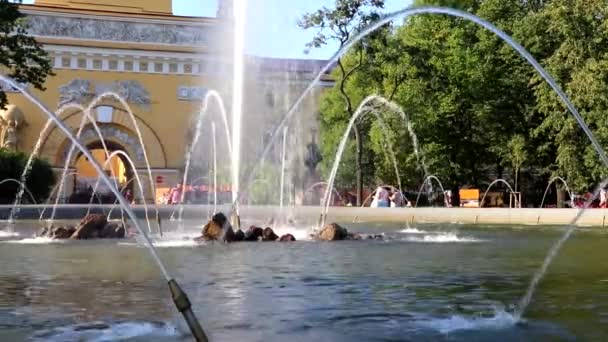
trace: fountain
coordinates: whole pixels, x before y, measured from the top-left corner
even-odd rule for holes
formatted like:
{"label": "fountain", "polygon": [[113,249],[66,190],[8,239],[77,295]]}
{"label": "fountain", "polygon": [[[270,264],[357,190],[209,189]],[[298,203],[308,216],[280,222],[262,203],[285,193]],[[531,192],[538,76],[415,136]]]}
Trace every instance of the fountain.
{"label": "fountain", "polygon": [[167,282],[175,305],[178,310],[184,317],[194,337],[199,341],[208,341],[206,335],[191,308],[191,304],[185,292],[181,289],[176,281],[170,276],[158,255],[149,237],[139,224],[135,213],[131,210],[130,205],[114,185],[108,176],[103,171],[102,167],[97,163],[88,149],[71,133],[69,128],[51,111],[43,104],[20,85],[6,76],[0,75],[0,80],[10,85],[16,89],[25,97],[51,119],[57,126],[72,142],[89,160],[101,178],[111,190],[124,208],[132,223],[137,229],[139,233],[143,236],[150,254]]}
{"label": "fountain", "polygon": [[[188,182],[188,177],[190,169],[191,160],[194,150],[197,145],[200,138],[200,132],[202,128],[203,119],[209,110],[210,103],[213,99],[218,106],[221,116],[225,131],[226,143],[229,154],[232,155],[232,148],[231,135],[229,129],[226,111],[225,109],[223,100],[218,92],[214,90],[209,90],[204,98],[198,118],[196,123],[194,137],[189,149],[187,150],[186,157],[186,161],[182,185],[182,189],[185,189]],[[185,191],[182,191],[180,205],[179,220],[181,221],[182,218],[183,206]],[[216,146],[216,141],[215,122],[212,120],[213,136],[213,146]],[[216,147],[213,148],[214,160],[214,174],[217,169],[216,152]]]}
{"label": "fountain", "polygon": [[[108,150],[105,144],[104,138],[100,131],[95,119],[91,115],[90,107],[83,110],[83,114],[78,130],[75,137],[79,140],[84,128],[88,118],[89,121],[93,126],[98,135],[101,140],[104,152],[108,156]],[[69,149],[64,166],[62,174],[60,178],[58,192],[57,190],[58,195],[61,194],[64,187],[66,177],[68,170],[75,148],[74,144],[72,144]],[[57,196],[56,199],[55,204],[53,207],[50,219],[51,222],[55,219],[56,209],[59,204],[60,196]],[[74,105],[79,108],[83,108],[79,105]]]}
{"label": "fountain", "polygon": [[544,208],[544,204],[547,193],[553,183],[558,180],[562,182],[564,185],[567,191],[570,198],[570,199],[575,198],[573,194],[570,190],[567,183],[562,177],[558,176],[554,177],[549,181],[542,198],[540,208]]}
{"label": "fountain", "polygon": [[[325,223],[330,204],[330,196],[337,173],[341,158],[345,148],[351,130],[354,124],[359,117],[367,113],[372,112],[379,118],[380,116],[374,108],[369,108],[375,101],[384,106],[390,110],[401,115],[402,119],[407,122],[409,121],[403,111],[393,103],[379,96],[373,95],[364,99],[359,106],[350,120],[338,147],[328,182],[329,186],[326,190],[322,204],[322,212],[320,216],[320,229]],[[398,175],[398,170],[395,165],[395,167]],[[413,146],[417,147],[417,143]]]}
{"label": "fountain", "polygon": [[[14,183],[18,185],[19,187],[19,191],[24,191],[27,193],[32,204],[36,205],[37,204],[35,198],[31,192],[27,187],[26,184],[25,184],[18,180],[10,178],[8,178],[0,181],[0,185],[7,183]],[[12,222],[11,218],[10,217],[8,222]],[[40,209],[37,210],[40,212]]]}
{"label": "fountain", "polygon": [[235,226],[237,231],[240,230],[239,205],[240,175],[241,131],[244,82],[244,70],[245,37],[247,6],[247,0],[234,0],[233,7],[235,11],[235,16],[234,21],[235,25],[234,30],[233,63],[232,122],[232,149],[231,153],[232,175],[232,199],[234,208],[233,219],[233,226]]}
{"label": "fountain", "polygon": [[417,199],[416,197],[416,202],[414,205],[415,209],[418,205],[418,204],[423,188],[433,180],[435,180],[439,185],[442,192],[442,194],[444,198],[444,203],[447,208],[449,205],[449,203],[447,203],[447,199],[445,196],[445,190],[439,178],[433,175],[428,175],[424,180],[418,192]]}
{"label": "fountain", "polygon": [[285,168],[286,159],[287,139],[288,127],[286,126],[283,131],[283,140],[281,158],[281,167],[280,184],[279,203],[280,211],[281,215],[283,210],[284,204],[284,196],[285,178],[286,166]]}
{"label": "fountain", "polygon": [[[495,184],[501,183],[503,184],[509,189],[510,193],[514,193],[513,189],[507,181],[503,179],[497,179],[490,183],[483,196],[482,197],[480,204],[482,207],[485,202],[485,199],[488,193]],[[520,207],[517,198],[515,202],[516,207]]]}
{"label": "fountain", "polygon": [[[419,8],[410,8],[387,15],[378,22],[362,31],[335,54],[333,58],[291,107],[274,132],[280,132],[294,114],[295,110],[329,67],[353,45],[363,37],[389,21],[396,18],[428,13],[435,14],[443,14],[463,18],[476,23],[492,31],[512,47],[535,68],[556,92],[566,105],[590,139],[603,162],[608,166],[608,158],[579,114],[561,89],[531,55],[504,33],[491,24],[468,13],[450,9],[433,7],[421,7]],[[189,300],[170,276],[159,258],[153,245],[145,230],[141,228],[133,211],[116,186],[104,173],[100,165],[93,159],[91,154],[58,118],[34,97],[17,84],[1,75],[0,78],[20,91],[47,115],[84,155],[88,157],[104,182],[112,191],[132,222],[146,241],[146,245],[164,277],[168,282],[176,305],[187,321],[194,336],[199,340],[208,340],[193,314]],[[237,0],[237,39],[235,39],[235,63],[233,105],[232,132],[233,150],[231,151],[233,184],[232,188],[233,204],[233,212],[238,224],[239,208],[239,197],[242,193],[239,182],[242,102],[242,54],[245,2]],[[571,226],[558,242],[553,246],[539,271],[535,274],[525,295],[517,307],[516,321],[520,319],[528,306],[536,288],[555,256],[574,230],[574,225],[585,211],[581,210],[573,220]],[[348,130],[340,144],[324,197],[322,217],[327,216],[333,186],[348,133],[354,121],[350,121]],[[358,109],[355,118],[370,110],[367,105],[376,101],[391,109],[392,105],[382,98],[371,96],[364,100]],[[268,153],[279,134],[273,134],[270,141],[264,149],[260,163]],[[307,279],[307,283],[319,282],[325,284],[329,281],[338,282],[343,279]],[[250,172],[245,189],[249,189],[255,182],[255,172]],[[230,289],[242,289],[242,286],[234,286],[229,277],[223,279]],[[256,259],[244,254],[239,254],[245,260]],[[394,319],[400,319],[404,316],[395,314]],[[207,286],[212,286],[216,283],[210,282]],[[148,167],[151,182],[151,173]]]}
{"label": "fountain", "polygon": [[[586,135],[603,163],[608,167],[608,156],[568,97],[557,83],[529,52],[507,34],[489,22],[469,13],[455,9],[430,6],[408,8],[385,15],[375,23],[360,31],[353,37],[338,51],[332,56],[324,68],[322,68],[313,80],[288,110],[282,121],[276,127],[270,141],[262,153],[260,160],[264,159],[275,142],[278,132],[289,122],[301,103],[328,70],[341,57],[355,44],[375,30],[397,18],[408,18],[415,15],[428,14],[441,14],[464,19],[477,24],[492,32],[512,48],[533,67],[538,74],[544,79],[555,92],[567,108]],[[552,252],[545,259],[543,266],[535,276],[528,292],[533,293],[534,289],[546,271],[552,260]],[[571,233],[572,227],[554,246],[556,255],[563,242],[567,240]],[[331,190],[337,171],[338,163],[334,162],[329,182]],[[324,222],[328,208],[328,197],[326,192],[324,208],[319,222]],[[256,170],[260,167],[259,162],[247,181],[247,187],[254,182]],[[521,301],[518,311],[524,313],[529,301]],[[359,110],[367,102],[372,101],[369,97],[361,103]],[[342,142],[337,154],[340,155],[344,147]],[[573,223],[581,216],[580,212]],[[350,131],[351,123],[346,131]],[[335,161],[340,161],[338,156]]]}
{"label": "fountain", "polygon": [[[148,206],[145,199],[145,194],[143,184],[137,172],[134,173],[134,174],[138,188],[143,199],[144,208],[146,220],[148,227],[148,231],[152,234],[152,230],[148,214]],[[124,158],[132,169],[135,170],[135,166],[128,154],[120,150],[116,150],[109,155],[102,167],[105,169],[114,157],[120,156]],[[93,188],[93,194],[96,193],[101,179],[97,179],[94,187]],[[87,216],[89,213],[91,208],[93,196],[92,194],[88,205]]]}

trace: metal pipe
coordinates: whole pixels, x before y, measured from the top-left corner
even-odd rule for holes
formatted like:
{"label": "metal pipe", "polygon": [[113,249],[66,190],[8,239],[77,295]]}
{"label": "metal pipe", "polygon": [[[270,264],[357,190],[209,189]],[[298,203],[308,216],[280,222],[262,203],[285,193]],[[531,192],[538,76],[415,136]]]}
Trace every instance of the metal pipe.
{"label": "metal pipe", "polygon": [[193,335],[193,336],[197,342],[207,342],[208,339],[203,329],[191,308],[191,304],[185,292],[181,289],[176,280],[172,279],[168,283],[169,287],[172,297],[173,302],[178,310],[183,316]]}

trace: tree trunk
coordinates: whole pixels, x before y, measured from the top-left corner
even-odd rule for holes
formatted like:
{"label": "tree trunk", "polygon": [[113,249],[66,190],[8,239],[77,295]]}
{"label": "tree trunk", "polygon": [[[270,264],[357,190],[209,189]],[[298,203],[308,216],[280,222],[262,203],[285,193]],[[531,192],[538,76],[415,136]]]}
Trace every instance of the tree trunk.
{"label": "tree trunk", "polygon": [[352,127],[355,135],[356,149],[356,167],[355,165],[356,173],[356,186],[357,200],[356,198],[357,207],[361,206],[363,198],[363,188],[362,165],[362,154],[363,150],[362,141],[359,129],[356,124]]}

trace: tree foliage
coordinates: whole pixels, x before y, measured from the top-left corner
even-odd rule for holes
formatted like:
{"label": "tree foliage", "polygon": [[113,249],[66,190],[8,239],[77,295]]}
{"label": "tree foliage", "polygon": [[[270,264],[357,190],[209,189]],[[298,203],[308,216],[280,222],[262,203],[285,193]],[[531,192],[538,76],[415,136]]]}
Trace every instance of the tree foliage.
{"label": "tree foliage", "polygon": [[[3,74],[8,76],[20,83],[32,84],[37,89],[44,90],[44,83],[47,76],[52,75],[52,66],[48,58],[48,54],[36,40],[27,34],[27,22],[24,15],[19,11],[18,6],[21,2],[21,0],[16,1],[0,0],[0,70]],[[5,93],[0,88],[0,109],[5,107],[7,103],[7,98]]]}
{"label": "tree foliage", "polygon": [[[47,199],[55,182],[55,175],[49,163],[40,159],[35,159],[28,177],[26,181],[26,186],[31,192],[36,203],[41,203]],[[29,157],[24,154],[10,151],[4,149],[0,149],[0,180],[12,179],[19,180]],[[12,204],[15,199],[19,187],[18,183],[12,182],[5,182],[0,187],[0,203],[5,204]],[[29,203],[31,200],[27,193],[22,196],[22,203]]]}
{"label": "tree foliage", "polygon": [[[298,24],[301,28],[308,29],[316,28],[318,32],[310,42],[306,45],[307,49],[320,47],[327,44],[330,40],[337,41],[341,49],[363,28],[380,18],[377,10],[383,8],[385,0],[335,0],[333,8],[324,7],[316,11],[304,15]],[[341,58],[337,59],[337,66],[334,76],[337,80],[337,89],[342,99],[343,110],[347,121],[355,114],[356,108],[352,94],[346,89],[350,78],[364,66],[366,60],[364,57],[365,41],[360,41],[355,47],[353,52],[354,56],[346,61]],[[352,131],[354,138],[354,147],[355,183],[357,190],[357,205],[360,205],[363,198],[363,184],[365,176],[366,153],[362,138],[366,133],[366,127],[361,127],[360,122],[355,122]],[[324,149],[323,153],[325,162],[335,159]],[[321,130],[322,139],[330,134],[326,130]],[[374,33],[372,37],[378,34]]]}
{"label": "tree foliage", "polygon": [[[371,115],[363,122],[369,128],[361,139],[368,163],[366,170],[366,182],[397,184],[391,164],[384,155],[387,139],[394,147],[405,187],[412,188],[420,184],[426,172],[436,175],[450,185],[468,185],[481,186],[499,177],[517,178],[524,187],[547,179],[554,175],[562,175],[577,191],[584,191],[608,175],[588,140],[564,105],[549,86],[521,56],[491,32],[466,20],[440,15],[421,15],[410,18],[396,29],[383,28],[342,59],[347,66],[361,59],[361,66],[346,80],[325,94],[321,109],[321,120],[325,159],[333,160],[331,153],[349,118],[340,99],[340,87],[348,92],[354,108],[368,95],[377,94],[397,103],[406,113],[420,144],[420,158],[416,156],[406,123],[393,113],[381,110],[390,129],[382,128]],[[608,145],[608,99],[608,8],[604,0],[555,0],[539,1],[503,0],[419,0],[416,5],[440,5],[458,8],[472,13],[493,23],[523,45],[556,79],[566,92],[603,145]],[[353,158],[351,148],[341,171],[341,178],[347,186]]]}

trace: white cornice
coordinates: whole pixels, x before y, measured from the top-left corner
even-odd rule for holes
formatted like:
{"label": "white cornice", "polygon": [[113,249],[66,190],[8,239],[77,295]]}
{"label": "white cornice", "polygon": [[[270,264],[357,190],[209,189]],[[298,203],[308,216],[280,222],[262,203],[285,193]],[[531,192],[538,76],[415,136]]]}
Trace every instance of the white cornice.
{"label": "white cornice", "polygon": [[44,49],[49,52],[64,54],[78,54],[106,56],[127,56],[139,58],[160,59],[173,59],[209,61],[215,60],[210,55],[198,52],[188,53],[190,52],[179,52],[157,51],[145,50],[123,49],[114,48],[92,47],[75,46],[67,45],[44,44]]}

